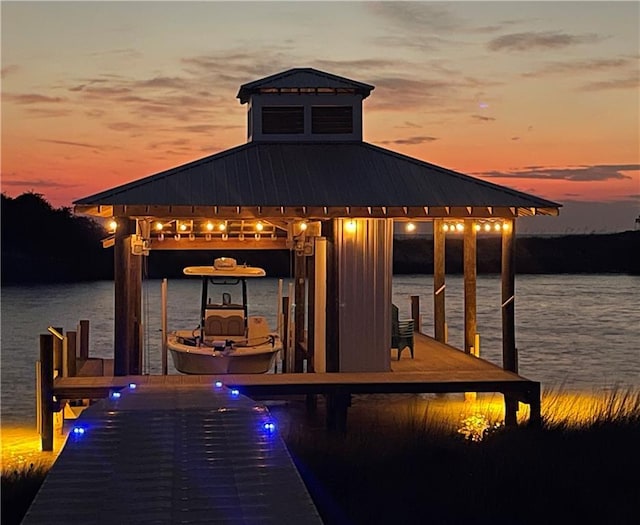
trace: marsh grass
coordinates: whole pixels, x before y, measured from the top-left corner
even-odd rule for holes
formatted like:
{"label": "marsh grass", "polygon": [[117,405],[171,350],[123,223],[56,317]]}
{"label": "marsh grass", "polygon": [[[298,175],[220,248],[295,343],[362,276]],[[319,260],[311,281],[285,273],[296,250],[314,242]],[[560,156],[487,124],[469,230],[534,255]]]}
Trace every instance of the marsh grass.
{"label": "marsh grass", "polygon": [[[637,523],[640,486],[637,474],[640,470],[640,392],[614,389],[602,395],[580,395],[557,391],[543,393],[543,426],[538,429],[522,426],[507,430],[500,424],[502,416],[496,402],[466,404],[446,401],[409,401],[390,419],[375,411],[368,425],[361,420],[356,427],[350,420],[347,435],[330,435],[301,427],[291,427],[284,437],[304,480],[326,524],[400,523],[405,524],[503,523],[508,524]],[[473,432],[460,432],[466,425],[471,429],[476,421],[481,438],[472,439]]]}
{"label": "marsh grass", "polygon": [[22,520],[35,496],[43,482],[49,468],[49,464],[36,464],[32,463],[27,466],[23,465],[16,468],[12,468],[2,471],[1,478],[1,521],[3,525],[19,524]]}

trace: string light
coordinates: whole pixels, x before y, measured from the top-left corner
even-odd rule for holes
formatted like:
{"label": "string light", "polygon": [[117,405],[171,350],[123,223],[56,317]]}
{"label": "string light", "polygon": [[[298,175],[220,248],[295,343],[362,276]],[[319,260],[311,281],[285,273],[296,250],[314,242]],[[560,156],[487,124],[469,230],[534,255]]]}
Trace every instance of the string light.
{"label": "string light", "polygon": [[[475,222],[473,227],[476,232],[485,232],[487,233],[494,232],[498,233],[502,231],[507,231],[509,227],[509,223],[495,220],[480,220]],[[442,224],[442,232],[462,233],[465,229],[465,223],[461,221],[452,222]]]}

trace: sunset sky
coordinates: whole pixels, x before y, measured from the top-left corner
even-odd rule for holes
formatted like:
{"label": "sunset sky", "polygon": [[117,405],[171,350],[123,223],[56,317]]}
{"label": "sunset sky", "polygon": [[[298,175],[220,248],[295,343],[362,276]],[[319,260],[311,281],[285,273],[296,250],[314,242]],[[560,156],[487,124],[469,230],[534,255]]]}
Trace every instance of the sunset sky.
{"label": "sunset sky", "polygon": [[11,197],[33,189],[56,206],[68,206],[74,200],[246,142],[246,110],[235,97],[241,84],[294,67],[312,67],[376,86],[364,105],[364,140],[430,162],[562,203],[561,217],[537,225],[570,232],[632,230],[640,208],[640,2],[346,2],[188,2],[2,2],[2,191]]}

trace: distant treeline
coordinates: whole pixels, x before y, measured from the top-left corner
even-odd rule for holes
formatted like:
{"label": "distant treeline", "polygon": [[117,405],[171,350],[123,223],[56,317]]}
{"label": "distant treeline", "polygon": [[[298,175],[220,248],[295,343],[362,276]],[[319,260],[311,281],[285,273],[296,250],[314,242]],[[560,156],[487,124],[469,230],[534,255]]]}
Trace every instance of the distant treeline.
{"label": "distant treeline", "polygon": [[[70,208],[53,208],[39,193],[25,193],[15,198],[2,194],[1,250],[2,254],[1,278],[3,284],[108,280],[113,278],[113,248],[103,249],[100,241],[108,235],[102,225],[90,218],[74,215]],[[611,234],[572,235],[552,237],[518,237],[516,243],[516,273],[615,273],[640,274],[640,230]],[[235,257],[238,262],[263,267],[269,276],[286,277],[291,275],[293,267],[291,253],[285,250],[271,251],[247,250],[243,251],[230,251],[152,252],[145,262],[145,273],[148,278],[181,277],[183,266],[210,264],[215,257],[224,256]],[[394,244],[393,262],[395,274],[420,273],[433,273],[433,244],[431,238],[395,239]],[[501,248],[500,238],[478,237],[478,273],[500,273]],[[462,273],[462,238],[448,237],[445,251],[447,273]]]}

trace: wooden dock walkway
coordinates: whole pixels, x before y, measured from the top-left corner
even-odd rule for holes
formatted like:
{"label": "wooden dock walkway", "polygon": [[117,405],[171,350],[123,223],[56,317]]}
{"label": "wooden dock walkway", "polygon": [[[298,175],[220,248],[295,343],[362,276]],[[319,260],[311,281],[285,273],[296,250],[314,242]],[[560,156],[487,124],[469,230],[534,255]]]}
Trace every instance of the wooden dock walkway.
{"label": "wooden dock walkway", "polygon": [[540,383],[522,377],[481,359],[466,354],[448,345],[443,344],[426,335],[415,333],[414,360],[406,351],[399,362],[392,356],[390,372],[295,373],[287,374],[264,374],[209,376],[172,374],[164,376],[74,377],[55,379],[53,393],[60,399],[99,398],[108,396],[111,391],[125,387],[132,382],[143,385],[163,385],[168,388],[174,385],[210,385],[219,380],[249,396],[320,394],[328,396],[327,427],[344,429],[351,394],[380,393],[443,393],[466,392],[498,392],[530,406],[530,424],[540,424]]}
{"label": "wooden dock walkway", "polygon": [[227,387],[210,383],[142,381],[134,387],[127,386],[86,409],[75,422],[64,447],[23,520],[23,525],[78,523],[104,524],[127,523],[150,523],[159,524],[196,523],[240,525],[267,524],[322,524],[321,519],[277,429],[265,407]]}

